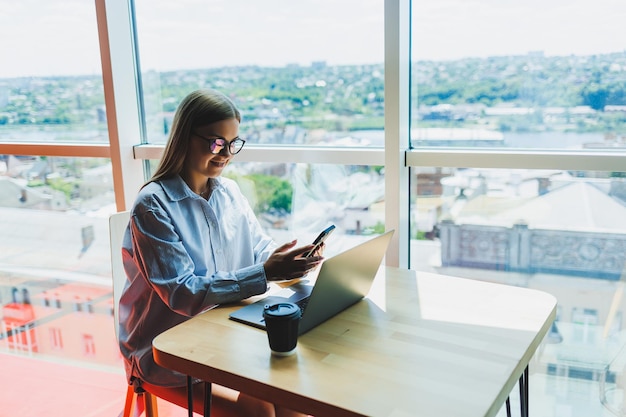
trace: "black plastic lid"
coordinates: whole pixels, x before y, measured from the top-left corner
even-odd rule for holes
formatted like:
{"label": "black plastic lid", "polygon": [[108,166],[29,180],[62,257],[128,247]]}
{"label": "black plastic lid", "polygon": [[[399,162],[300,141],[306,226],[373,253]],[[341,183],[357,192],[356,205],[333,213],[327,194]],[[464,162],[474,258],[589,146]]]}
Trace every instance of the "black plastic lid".
{"label": "black plastic lid", "polygon": [[264,315],[273,317],[278,318],[284,318],[286,319],[300,316],[300,308],[296,304],[288,302],[280,302],[269,305],[264,305]]}

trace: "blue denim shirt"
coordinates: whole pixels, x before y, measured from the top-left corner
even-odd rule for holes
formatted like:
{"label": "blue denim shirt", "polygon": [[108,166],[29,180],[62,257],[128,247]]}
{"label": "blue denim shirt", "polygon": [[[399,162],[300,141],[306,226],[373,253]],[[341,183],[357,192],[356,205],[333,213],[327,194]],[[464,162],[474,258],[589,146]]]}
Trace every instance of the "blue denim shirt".
{"label": "blue denim shirt", "polygon": [[131,211],[131,218],[124,237],[122,251],[124,266],[128,279],[120,300],[119,319],[120,348],[125,359],[126,371],[129,381],[134,376],[155,385],[168,386],[181,386],[186,384],[185,376],[158,366],[153,360],[151,340],[162,332],[218,304],[238,301],[267,291],[267,283],[263,263],[276,248],[276,244],[262,229],[247,201],[234,181],[221,177],[213,180],[213,191],[208,201],[193,192],[181,178],[177,177],[150,183],[141,190]]}

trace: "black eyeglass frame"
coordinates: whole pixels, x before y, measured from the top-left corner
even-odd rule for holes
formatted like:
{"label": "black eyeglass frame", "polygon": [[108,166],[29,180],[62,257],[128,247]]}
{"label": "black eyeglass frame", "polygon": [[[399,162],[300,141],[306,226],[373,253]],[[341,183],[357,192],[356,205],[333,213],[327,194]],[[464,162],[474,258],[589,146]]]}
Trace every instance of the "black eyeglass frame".
{"label": "black eyeglass frame", "polygon": [[[202,135],[192,132],[196,136],[209,143],[209,149],[212,154],[216,155],[221,153],[223,149],[227,148],[231,155],[235,155],[240,152],[243,148],[246,142],[245,140],[239,137],[234,138],[233,140],[229,141],[222,137],[217,136],[212,138],[208,138]],[[223,143],[219,145],[218,141],[223,141]],[[237,149],[238,145],[240,147]],[[215,150],[219,148],[219,150]]]}

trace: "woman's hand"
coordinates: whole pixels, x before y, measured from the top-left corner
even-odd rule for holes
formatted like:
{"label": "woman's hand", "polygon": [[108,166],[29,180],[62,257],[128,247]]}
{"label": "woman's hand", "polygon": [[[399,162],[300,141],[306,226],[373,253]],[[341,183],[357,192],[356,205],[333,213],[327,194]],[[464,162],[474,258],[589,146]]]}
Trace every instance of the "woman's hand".
{"label": "woman's hand", "polygon": [[302,257],[302,255],[313,248],[311,244],[294,249],[291,249],[296,245],[297,241],[296,239],[277,248],[264,264],[266,276],[268,280],[289,280],[303,277],[309,272],[320,264],[324,258],[321,255],[323,248],[318,249],[313,256],[307,257]]}
{"label": "woman's hand", "polygon": [[323,256],[323,255],[325,248],[325,244],[323,241],[321,244],[317,245],[316,249],[313,253],[312,256],[319,256],[319,257]]}

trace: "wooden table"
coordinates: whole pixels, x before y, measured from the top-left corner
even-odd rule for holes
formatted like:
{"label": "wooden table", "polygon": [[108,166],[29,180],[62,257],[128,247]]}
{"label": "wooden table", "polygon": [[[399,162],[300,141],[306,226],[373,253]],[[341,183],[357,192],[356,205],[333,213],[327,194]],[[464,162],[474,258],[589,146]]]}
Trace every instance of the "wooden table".
{"label": "wooden table", "polygon": [[527,383],[527,365],[554,320],[556,309],[556,298],[542,291],[381,266],[371,292],[365,299],[300,337],[296,355],[278,359],[270,355],[266,332],[228,319],[228,313],[244,304],[223,306],[197,316],[159,335],[153,342],[155,360],[163,366],[200,379],[233,388],[265,400],[316,416],[379,416],[398,417],[433,416],[477,417],[496,415],[521,376]]}

